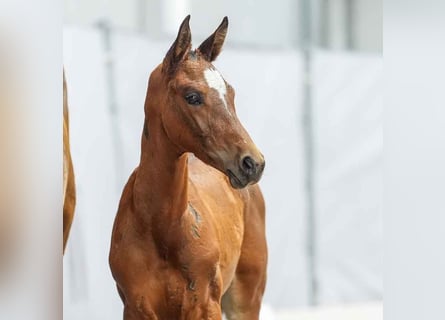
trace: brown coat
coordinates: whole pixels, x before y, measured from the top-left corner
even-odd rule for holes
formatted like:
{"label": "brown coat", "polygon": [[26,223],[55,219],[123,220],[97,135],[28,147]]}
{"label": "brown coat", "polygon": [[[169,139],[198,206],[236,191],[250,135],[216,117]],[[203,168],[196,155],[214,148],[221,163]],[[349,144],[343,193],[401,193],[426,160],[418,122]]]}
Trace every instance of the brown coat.
{"label": "brown coat", "polygon": [[178,37],[163,62],[151,73],[145,105],[145,122],[142,137],[140,163],[128,180],[122,195],[114,225],[109,258],[111,270],[124,305],[124,320],[149,319],[175,320],[186,319],[222,319],[222,309],[229,319],[258,319],[266,281],[267,249],[265,234],[265,205],[260,189],[255,183],[260,179],[264,166],[264,158],[236,116],[234,105],[234,90],[223,79],[211,64],[219,53],[227,30],[227,18],[219,27],[196,51],[190,52],[190,31],[187,17],[181,26]]}
{"label": "brown coat", "polygon": [[74,173],[70,150],[69,137],[69,121],[67,97],[67,89],[65,77],[65,73],[63,73],[63,252],[65,249],[73,219],[76,199]]}

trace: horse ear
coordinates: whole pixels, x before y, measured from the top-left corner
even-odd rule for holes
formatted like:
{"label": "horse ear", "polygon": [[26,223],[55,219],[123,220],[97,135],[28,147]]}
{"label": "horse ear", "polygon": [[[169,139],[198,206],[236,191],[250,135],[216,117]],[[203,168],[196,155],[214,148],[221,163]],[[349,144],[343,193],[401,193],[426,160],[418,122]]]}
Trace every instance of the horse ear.
{"label": "horse ear", "polygon": [[164,59],[163,64],[163,69],[168,75],[172,75],[175,71],[180,62],[185,58],[191,48],[191,33],[189,24],[190,16],[189,14],[183,21],[179,29],[178,34],[176,39],[168,51]]}
{"label": "horse ear", "polygon": [[211,35],[200,45],[198,49],[205,59],[210,62],[214,61],[220,53],[226,37],[228,26],[228,20],[227,16],[223,18],[221,23],[212,35]]}

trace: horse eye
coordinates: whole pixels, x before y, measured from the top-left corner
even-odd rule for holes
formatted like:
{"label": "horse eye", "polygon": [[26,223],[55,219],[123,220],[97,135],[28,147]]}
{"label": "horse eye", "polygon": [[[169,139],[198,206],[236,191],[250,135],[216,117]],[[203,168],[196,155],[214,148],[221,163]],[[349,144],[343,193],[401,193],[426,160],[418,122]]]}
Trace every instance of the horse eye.
{"label": "horse eye", "polygon": [[193,105],[201,105],[202,103],[202,99],[199,93],[195,92],[190,93],[186,94],[185,99],[186,100],[188,104]]}

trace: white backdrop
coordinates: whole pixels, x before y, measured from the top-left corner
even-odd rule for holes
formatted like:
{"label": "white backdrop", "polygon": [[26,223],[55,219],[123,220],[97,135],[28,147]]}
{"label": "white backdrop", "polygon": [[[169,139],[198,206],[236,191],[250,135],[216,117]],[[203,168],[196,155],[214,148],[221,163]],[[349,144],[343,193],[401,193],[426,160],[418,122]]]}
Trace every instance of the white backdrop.
{"label": "white backdrop", "polygon": [[[64,261],[64,319],[121,319],[122,308],[108,266],[108,252],[112,225],[123,184],[138,162],[143,118],[143,106],[149,73],[162,59],[170,44],[151,42],[139,36],[116,33],[112,38],[112,55],[105,53],[101,34],[98,30],[67,27],[64,31],[64,60],[69,92],[71,143],[77,183],[78,196],[76,214]],[[315,174],[319,262],[317,270],[320,280],[320,299],[322,303],[352,302],[382,299],[381,273],[380,172],[382,147],[381,128],[381,60],[380,56],[321,52],[315,55],[313,92],[314,98]],[[305,249],[305,215],[303,145],[301,122],[302,100],[302,59],[297,51],[264,51],[226,48],[216,63],[217,68],[236,90],[236,103],[239,117],[266,158],[267,165],[261,184],[267,202],[267,232],[270,256],[268,281],[265,301],[273,310],[293,308],[307,304],[307,279]],[[117,114],[110,113],[106,74],[106,61],[114,62]],[[117,133],[113,134],[113,120]]]}

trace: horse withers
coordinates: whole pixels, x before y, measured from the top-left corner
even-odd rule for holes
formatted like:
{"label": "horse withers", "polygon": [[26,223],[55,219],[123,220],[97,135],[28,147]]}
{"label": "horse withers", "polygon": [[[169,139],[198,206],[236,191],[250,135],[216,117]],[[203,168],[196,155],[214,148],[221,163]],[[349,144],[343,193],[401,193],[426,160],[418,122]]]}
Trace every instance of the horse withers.
{"label": "horse withers", "polygon": [[234,104],[234,91],[212,64],[221,51],[228,28],[228,20],[226,16],[219,27],[195,50],[191,50],[191,34],[188,15],[181,25],[176,39],[160,65],[150,75],[145,104],[145,120],[142,134],[140,163],[130,177],[124,189],[114,224],[109,261],[119,294],[124,304],[124,319],[222,319],[222,311],[230,319],[258,319],[266,281],[267,250],[265,234],[265,204],[258,183],[264,168],[264,159],[237,117]]}

